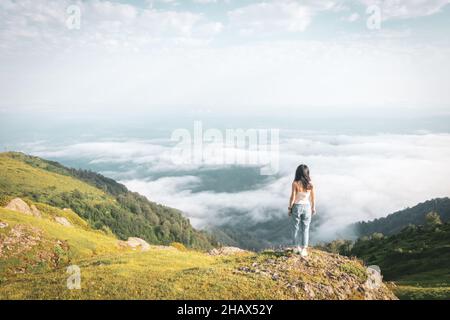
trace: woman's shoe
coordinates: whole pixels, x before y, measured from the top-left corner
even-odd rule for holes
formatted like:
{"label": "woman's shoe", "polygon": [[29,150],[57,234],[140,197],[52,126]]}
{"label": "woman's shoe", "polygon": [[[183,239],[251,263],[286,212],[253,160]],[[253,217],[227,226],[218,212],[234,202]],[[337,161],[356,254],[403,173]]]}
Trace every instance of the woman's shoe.
{"label": "woman's shoe", "polygon": [[303,248],[300,253],[302,257],[307,257],[308,256],[308,252],[306,248]]}

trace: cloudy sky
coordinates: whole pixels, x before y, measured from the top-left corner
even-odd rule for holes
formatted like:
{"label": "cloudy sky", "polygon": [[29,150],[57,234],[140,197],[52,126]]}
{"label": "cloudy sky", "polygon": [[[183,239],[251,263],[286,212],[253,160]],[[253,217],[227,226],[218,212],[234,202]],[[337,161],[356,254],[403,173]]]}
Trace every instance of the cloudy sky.
{"label": "cloudy sky", "polygon": [[264,108],[273,113],[281,106],[298,109],[312,106],[360,108],[381,107],[411,108],[447,112],[450,101],[450,91],[446,89],[450,79],[450,11],[449,0],[266,0],[135,0],[131,1],[1,0],[0,6],[0,110],[102,110],[164,110],[168,108],[195,107],[213,111],[228,107]]}
{"label": "cloudy sky", "polygon": [[[318,233],[328,239],[336,229],[351,222],[375,218],[429,199],[449,195],[450,130],[449,126],[450,106],[450,0],[171,0],[106,1],[102,0],[0,0],[0,148],[8,150],[17,150],[60,161],[69,166],[89,168],[124,182],[131,190],[140,192],[155,201],[181,209],[198,227],[225,222],[224,210],[232,210],[259,222],[284,216],[294,169],[302,162],[310,165],[318,191],[318,209],[324,221]],[[193,120],[203,120],[205,127],[280,128],[280,172],[269,178],[255,176],[251,168],[234,168],[198,164],[183,166],[171,163],[170,131],[179,127],[191,129]]]}

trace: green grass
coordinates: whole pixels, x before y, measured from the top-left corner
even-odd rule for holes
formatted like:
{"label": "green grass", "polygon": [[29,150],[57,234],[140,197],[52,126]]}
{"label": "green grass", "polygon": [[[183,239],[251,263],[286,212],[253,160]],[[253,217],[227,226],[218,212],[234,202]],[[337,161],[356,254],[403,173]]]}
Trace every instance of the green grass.
{"label": "green grass", "polygon": [[108,197],[105,193],[98,189],[83,182],[68,176],[44,170],[34,167],[15,158],[10,157],[8,153],[0,153],[0,190],[7,190],[10,196],[21,196],[25,194],[35,194],[37,191],[42,197],[51,198],[56,196],[63,192],[71,192],[76,190],[91,197],[90,201],[97,202],[102,202],[106,200],[113,201],[113,197]]}
{"label": "green grass", "polygon": [[[100,231],[91,229],[85,223],[81,225],[74,225],[74,227],[65,227],[48,218],[38,218],[31,216],[4,209],[0,209],[0,220],[9,223],[9,229],[18,224],[26,225],[35,227],[41,230],[45,230],[45,238],[62,240],[67,242],[71,248],[70,255],[75,260],[100,254],[115,252],[119,251],[117,244],[117,239],[107,235]],[[73,213],[59,210],[59,216],[70,219]],[[1,229],[4,234],[8,229]]]}
{"label": "green grass", "polygon": [[411,300],[419,300],[423,299],[432,300],[450,300],[450,272],[449,268],[443,268],[406,276],[399,277],[395,283],[397,287],[393,290],[400,299]]}
{"label": "green grass", "polygon": [[360,264],[352,263],[345,263],[340,266],[341,271],[351,274],[355,275],[363,281],[366,281],[367,279],[367,275],[366,271]]}
{"label": "green grass", "polygon": [[117,255],[107,255],[92,259],[84,260],[77,262],[81,269],[81,290],[68,290],[66,286],[67,275],[64,268],[45,274],[24,275],[3,284],[0,290],[0,298],[5,299],[172,299],[254,299],[287,298],[282,291],[274,290],[273,280],[265,279],[259,279],[233,274],[234,265],[232,260],[224,263],[218,258],[214,258],[198,252],[181,252],[174,250],[153,249],[144,253],[132,253]]}
{"label": "green grass", "polygon": [[[106,233],[93,229],[73,216],[73,212],[61,210],[40,204],[36,204],[42,211],[44,217],[40,218],[0,208],[0,221],[8,224],[7,228],[0,229],[0,294],[0,299],[185,299],[235,299],[240,300],[251,299],[303,299],[309,297],[301,290],[293,292],[285,283],[304,283],[316,289],[316,299],[329,299],[335,296],[320,289],[325,286],[337,292],[341,290],[349,283],[359,285],[365,282],[366,276],[364,268],[358,261],[314,250],[307,264],[290,253],[268,251],[260,253],[244,253],[231,256],[212,256],[200,251],[193,250],[176,243],[166,247],[152,246],[147,252],[135,251],[118,245],[118,239]],[[67,289],[67,280],[70,275],[66,273],[68,265],[78,265],[81,271],[81,290],[71,290]],[[268,269],[280,275],[279,279],[256,272],[242,272],[240,268],[244,266],[252,268],[255,264],[262,269]],[[19,230],[24,238],[16,245],[5,251],[5,242],[13,237],[12,230]],[[74,225],[70,227],[62,226],[54,221],[55,215],[73,219]],[[40,240],[23,252],[19,250],[37,236]],[[356,288],[350,298],[355,299],[365,298]]]}
{"label": "green grass", "polygon": [[[147,252],[136,252],[120,248],[117,244],[117,239],[87,227],[83,224],[72,227],[64,227],[51,220],[51,216],[46,212],[43,219],[0,208],[0,221],[8,223],[8,228],[0,230],[3,237],[13,228],[18,225],[25,226],[43,231],[44,246],[38,246],[26,254],[32,256],[47,251],[54,253],[56,239],[65,241],[69,246],[70,259],[63,265],[41,268],[30,268],[24,273],[13,273],[14,269],[30,262],[24,255],[0,258],[0,299],[179,299],[233,299],[253,299],[288,298],[283,290],[276,291],[273,280],[239,275],[233,272],[241,262],[242,257],[226,258],[210,256],[204,253],[183,248],[167,247],[168,248],[153,247]],[[68,290],[66,286],[67,277],[66,268],[70,264],[76,264],[81,268],[82,290]],[[72,213],[60,210],[59,215],[68,217]]]}
{"label": "green grass", "polygon": [[401,283],[397,283],[397,287],[392,289],[399,299],[404,300],[450,300],[450,286],[444,287],[424,287],[421,285],[404,285]]}

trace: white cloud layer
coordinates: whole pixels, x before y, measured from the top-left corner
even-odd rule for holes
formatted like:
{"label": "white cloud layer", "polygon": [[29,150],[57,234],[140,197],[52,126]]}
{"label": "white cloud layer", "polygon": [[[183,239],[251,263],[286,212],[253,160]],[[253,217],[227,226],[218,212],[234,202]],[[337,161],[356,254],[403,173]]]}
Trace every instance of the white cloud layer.
{"label": "white cloud layer", "polygon": [[[129,179],[125,177],[123,182],[132,190],[139,192],[152,200],[181,209],[190,217],[194,225],[198,227],[229,222],[222,214],[224,209],[242,212],[256,222],[266,221],[274,217],[282,217],[285,213],[294,171],[301,162],[310,166],[317,193],[318,212],[324,220],[318,231],[319,239],[330,239],[338,229],[352,222],[377,218],[408,206],[436,197],[449,196],[450,184],[448,177],[450,173],[450,134],[440,134],[348,136],[344,135],[335,136],[320,134],[306,134],[297,132],[290,135],[298,138],[283,139],[281,143],[281,170],[277,178],[252,190],[233,193],[207,191],[193,192],[194,187],[201,185],[202,181],[198,176],[193,175],[192,171],[204,169],[204,165],[196,164],[185,166],[176,166],[170,163],[170,148],[143,141],[103,143],[89,143],[73,145],[55,152],[36,149],[33,153],[44,157],[76,159],[81,156],[94,161],[131,163],[137,167],[145,168],[147,174]],[[158,171],[169,172],[174,170],[181,174],[175,177],[148,178]],[[183,175],[183,171],[190,172]]]}

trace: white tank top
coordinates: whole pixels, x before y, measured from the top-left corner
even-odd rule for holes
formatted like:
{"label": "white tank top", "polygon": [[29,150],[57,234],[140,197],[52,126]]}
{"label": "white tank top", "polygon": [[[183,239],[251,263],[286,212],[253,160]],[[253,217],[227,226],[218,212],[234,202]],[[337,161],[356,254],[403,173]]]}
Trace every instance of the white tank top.
{"label": "white tank top", "polygon": [[311,191],[307,190],[309,191],[303,192],[297,192],[295,203],[296,204],[309,204],[310,202],[310,197]]}

